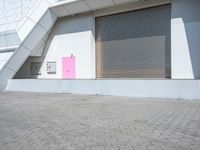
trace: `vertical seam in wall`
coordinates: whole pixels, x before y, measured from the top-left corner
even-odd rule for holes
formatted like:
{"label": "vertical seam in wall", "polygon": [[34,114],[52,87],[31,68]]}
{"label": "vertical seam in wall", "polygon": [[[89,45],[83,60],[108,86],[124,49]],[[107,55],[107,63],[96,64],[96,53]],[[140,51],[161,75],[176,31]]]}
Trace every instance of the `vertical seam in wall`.
{"label": "vertical seam in wall", "polygon": [[50,7],[48,10],[52,12],[57,18],[59,17],[53,10],[52,11]]}
{"label": "vertical seam in wall", "polygon": [[46,48],[48,42],[52,32],[54,31],[56,24],[58,20],[57,18],[51,30],[50,31],[46,41],[45,44],[41,57],[44,62],[45,57],[44,56],[44,52]]}
{"label": "vertical seam in wall", "polygon": [[66,12],[72,16],[75,15],[71,13],[65,6],[60,6],[63,7]]}
{"label": "vertical seam in wall", "polygon": [[7,36],[7,34],[3,35],[5,36],[5,43],[6,41],[5,45],[6,43],[6,47],[8,47]]}
{"label": "vertical seam in wall", "polygon": [[[36,23],[35,21],[28,17],[29,19],[35,23],[35,25],[38,25],[42,28],[47,32],[48,32],[40,23],[41,20],[40,20]],[[40,19],[42,19],[41,17]],[[45,11],[45,13],[46,13],[46,12]],[[44,13],[44,15],[45,15],[45,14]]]}
{"label": "vertical seam in wall", "polygon": [[91,11],[93,10],[90,6],[86,0],[83,0]]}
{"label": "vertical seam in wall", "polygon": [[[39,0],[41,1],[36,5],[36,4],[32,7],[37,6],[32,10],[30,11],[32,11],[30,15],[31,16],[35,10],[40,4],[42,1],[43,0]],[[21,29],[25,23],[29,18],[26,14],[26,18],[22,25],[18,28],[18,31],[21,30]]]}
{"label": "vertical seam in wall", "polygon": [[113,0],[112,1],[115,6],[117,5],[115,1]]}
{"label": "vertical seam in wall", "polygon": [[6,68],[15,73],[17,72],[7,66],[6,67]]}
{"label": "vertical seam in wall", "polygon": [[23,18],[23,1],[21,0],[21,16],[22,18],[20,20],[24,19]]}

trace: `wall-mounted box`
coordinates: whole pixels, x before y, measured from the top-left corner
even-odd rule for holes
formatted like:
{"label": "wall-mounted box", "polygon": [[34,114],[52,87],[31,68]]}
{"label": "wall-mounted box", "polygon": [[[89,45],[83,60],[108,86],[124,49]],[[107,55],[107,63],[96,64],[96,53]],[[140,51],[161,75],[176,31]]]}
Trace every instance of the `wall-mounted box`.
{"label": "wall-mounted box", "polygon": [[47,62],[47,73],[50,74],[56,74],[56,62],[54,61],[50,62]]}

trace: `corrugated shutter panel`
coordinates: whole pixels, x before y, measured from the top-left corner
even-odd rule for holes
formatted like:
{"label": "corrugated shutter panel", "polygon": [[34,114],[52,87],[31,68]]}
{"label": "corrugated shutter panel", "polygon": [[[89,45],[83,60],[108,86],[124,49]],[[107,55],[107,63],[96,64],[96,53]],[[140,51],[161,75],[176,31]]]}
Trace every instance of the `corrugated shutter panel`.
{"label": "corrugated shutter panel", "polygon": [[170,77],[170,65],[170,29],[171,9],[171,5],[165,5],[156,7],[123,13],[100,17],[96,18],[96,56],[97,78],[163,78]]}

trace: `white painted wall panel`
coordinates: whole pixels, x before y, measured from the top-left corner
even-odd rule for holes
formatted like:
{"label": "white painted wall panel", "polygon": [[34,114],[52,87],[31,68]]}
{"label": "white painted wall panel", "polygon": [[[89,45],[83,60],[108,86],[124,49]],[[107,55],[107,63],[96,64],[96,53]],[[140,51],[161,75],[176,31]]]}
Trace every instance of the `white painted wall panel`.
{"label": "white painted wall panel", "polygon": [[[58,20],[52,32],[48,41],[45,49],[41,58],[30,58],[24,65],[16,76],[16,77],[21,78],[23,77],[28,78],[32,78],[30,75],[30,66],[31,62],[36,62],[41,61],[42,65],[41,70],[41,75],[37,76],[37,78],[41,78],[62,79],[62,57],[69,57],[73,54],[75,57],[76,63],[75,61],[76,67],[76,79],[88,79],[95,78],[95,34],[94,36],[95,28],[95,19],[91,16],[81,16],[79,17],[70,17],[62,18]],[[56,74],[48,74],[46,67],[48,61],[56,61],[57,69]]]}
{"label": "white painted wall panel", "polygon": [[10,52],[0,52],[0,71],[6,63],[10,58],[12,56],[13,52],[12,51]]}
{"label": "white painted wall panel", "polygon": [[0,32],[2,31],[14,29],[17,29],[26,17],[27,15],[35,5],[42,1],[43,2],[47,2],[51,4],[55,3],[58,0],[0,0]]}
{"label": "white painted wall panel", "polygon": [[21,66],[22,66],[26,59],[29,55],[30,54],[30,50],[28,50],[28,49],[24,47],[20,47],[13,55],[9,61],[6,67],[7,67],[12,70],[16,72],[18,71]]}
{"label": "white painted wall panel", "polygon": [[189,49],[186,32],[185,29],[184,23],[182,19],[183,18],[175,18],[177,19],[172,19],[171,25],[172,23],[171,30],[171,35],[172,39],[171,40],[172,47],[171,56],[172,74],[172,78],[176,78],[179,79],[183,78],[187,79],[194,78],[192,69],[192,65]]}
{"label": "white painted wall panel", "polygon": [[94,10],[107,7],[114,6],[114,2],[111,0],[86,0],[86,1],[90,7],[91,8]]}
{"label": "white painted wall panel", "polygon": [[189,79],[200,78],[200,58],[199,60],[200,52],[200,41],[199,43],[200,35],[200,1],[198,0],[172,0],[172,11],[171,32],[171,39],[172,45],[171,49],[172,53],[172,78],[175,79]]}
{"label": "white painted wall panel", "polygon": [[0,73],[0,91],[6,88],[7,83],[9,78],[10,80],[11,78],[11,77],[13,74],[15,72],[7,68],[4,68],[3,72]]}
{"label": "white painted wall panel", "polygon": [[15,91],[38,92],[63,93],[86,94],[91,94],[110,95],[119,96],[140,97],[163,98],[171,98],[178,99],[176,98],[189,99],[196,99],[200,100],[200,80],[115,80],[111,79],[103,80],[33,80],[28,79],[24,80],[20,80],[14,79],[16,80],[9,80],[8,85],[6,88],[7,91]]}
{"label": "white painted wall panel", "polygon": [[[92,39],[94,43],[94,38],[92,33],[93,23],[93,18],[89,16],[90,17],[86,16],[87,17],[68,18],[70,19],[65,18],[61,19],[56,25],[52,35],[52,40],[45,57],[44,62],[42,68],[42,75],[38,77],[41,78],[62,78],[62,57],[68,57],[72,54],[75,56],[76,60],[76,78],[82,79],[85,78],[94,78],[94,73],[93,75],[94,70],[93,65],[96,62],[92,62],[94,56],[92,56],[92,52],[94,51],[94,46],[92,46]],[[46,62],[48,62],[49,61],[56,61],[57,65],[57,74],[53,75],[51,74],[47,74],[46,69]]]}

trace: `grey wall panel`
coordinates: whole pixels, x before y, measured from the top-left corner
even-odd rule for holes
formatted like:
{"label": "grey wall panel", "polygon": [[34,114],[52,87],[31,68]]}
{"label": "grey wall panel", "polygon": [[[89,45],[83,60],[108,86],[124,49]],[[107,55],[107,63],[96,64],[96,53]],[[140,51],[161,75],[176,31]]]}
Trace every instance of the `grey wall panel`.
{"label": "grey wall panel", "polygon": [[96,48],[97,70],[97,78],[163,78],[170,77],[170,65],[170,30],[171,8],[170,4],[162,6],[145,9],[123,13],[100,17],[96,18]]}

